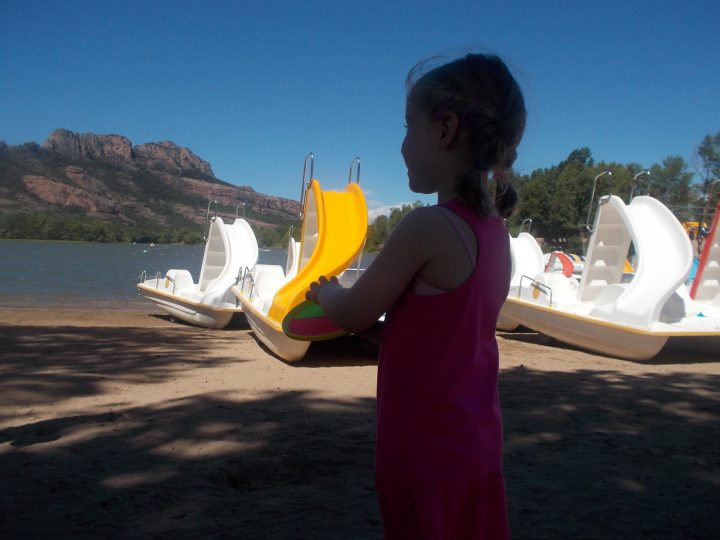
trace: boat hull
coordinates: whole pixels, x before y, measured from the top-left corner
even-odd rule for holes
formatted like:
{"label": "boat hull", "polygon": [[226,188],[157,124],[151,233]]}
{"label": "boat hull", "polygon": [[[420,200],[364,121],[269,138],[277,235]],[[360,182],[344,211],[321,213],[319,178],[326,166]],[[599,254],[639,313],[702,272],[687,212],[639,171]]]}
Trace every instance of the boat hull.
{"label": "boat hull", "polygon": [[498,320],[496,324],[496,329],[502,331],[513,331],[519,327],[519,323],[505,314],[502,311],[499,315]]}
{"label": "boat hull", "polygon": [[669,335],[640,330],[628,326],[616,324],[532,304],[518,299],[508,298],[502,308],[503,315],[533,330],[554,338],[560,341],[580,348],[607,355],[632,360],[648,360],[657,355],[667,342]]}
{"label": "boat hull", "polygon": [[234,287],[232,289],[239,301],[252,330],[257,337],[265,347],[278,357],[288,362],[294,362],[303,358],[307,352],[311,342],[307,341],[299,341],[291,338],[285,335],[280,324],[274,321],[254,307],[251,302]]}
{"label": "boat hull", "polygon": [[149,300],[159,308],[176,318],[197,326],[214,329],[221,329],[227,326],[235,313],[241,312],[242,308],[226,308],[210,306],[185,299],[177,295],[161,291],[143,284],[137,284],[139,294]]}

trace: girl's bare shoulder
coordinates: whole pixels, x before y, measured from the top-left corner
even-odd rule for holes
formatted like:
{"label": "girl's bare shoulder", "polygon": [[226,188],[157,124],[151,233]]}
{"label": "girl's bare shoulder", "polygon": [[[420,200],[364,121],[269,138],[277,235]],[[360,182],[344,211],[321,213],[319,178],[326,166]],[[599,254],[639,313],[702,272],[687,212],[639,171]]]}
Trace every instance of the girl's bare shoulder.
{"label": "girl's bare shoulder", "polygon": [[445,216],[442,209],[436,206],[429,206],[415,209],[406,216],[397,226],[403,236],[411,237],[419,242],[424,244],[442,242],[453,239],[455,235],[454,231],[446,215]]}

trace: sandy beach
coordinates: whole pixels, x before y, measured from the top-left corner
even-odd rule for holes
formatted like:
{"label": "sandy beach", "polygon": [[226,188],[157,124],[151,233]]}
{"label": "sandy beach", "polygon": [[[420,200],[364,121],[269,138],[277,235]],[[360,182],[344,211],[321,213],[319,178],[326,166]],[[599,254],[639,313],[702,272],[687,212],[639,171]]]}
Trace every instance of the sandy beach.
{"label": "sandy beach", "polygon": [[[159,313],[132,310],[0,309],[0,538],[126,538],[373,539],[382,537],[373,484],[376,348],[356,336],[313,345],[304,361],[288,365],[263,350],[241,318],[223,331],[206,330],[174,322]],[[516,539],[720,538],[720,359],[670,348],[649,362],[637,363],[581,352],[534,333],[500,333],[501,392],[505,423],[505,466],[512,534]]]}

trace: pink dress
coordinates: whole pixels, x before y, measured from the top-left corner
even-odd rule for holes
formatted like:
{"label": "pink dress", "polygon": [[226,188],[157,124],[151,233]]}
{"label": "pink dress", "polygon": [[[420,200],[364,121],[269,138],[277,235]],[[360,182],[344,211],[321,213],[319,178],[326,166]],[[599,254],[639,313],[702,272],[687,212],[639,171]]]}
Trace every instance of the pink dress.
{"label": "pink dress", "polygon": [[387,314],[378,370],[377,411],[376,486],[386,539],[503,539],[509,537],[502,463],[502,424],[497,385],[499,366],[495,327],[500,309],[508,293],[510,273],[509,237],[501,218],[481,218],[458,200],[441,205],[460,216],[473,230],[477,243],[477,257],[472,275],[459,287],[437,295],[418,295],[412,284]]}

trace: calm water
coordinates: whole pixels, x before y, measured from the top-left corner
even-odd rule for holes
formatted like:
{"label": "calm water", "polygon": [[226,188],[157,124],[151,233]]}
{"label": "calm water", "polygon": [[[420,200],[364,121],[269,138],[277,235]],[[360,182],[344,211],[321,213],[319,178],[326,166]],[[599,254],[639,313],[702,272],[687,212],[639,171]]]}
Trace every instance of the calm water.
{"label": "calm water", "polygon": [[[0,307],[32,307],[66,305],[79,306],[91,304],[98,307],[125,309],[147,309],[150,303],[137,296],[136,284],[143,269],[150,278],[158,271],[163,275],[170,268],[188,269],[198,281],[205,245],[156,245],[152,247],[146,244],[105,244],[95,243],[0,240]],[[279,249],[260,252],[259,263],[285,265],[286,251]]]}
{"label": "calm water", "polygon": [[[106,308],[149,310],[152,304],[138,296],[135,286],[143,269],[149,278],[159,272],[163,275],[171,268],[188,269],[197,283],[205,244],[189,246],[179,245],[118,244],[103,244],[88,242],[56,242],[17,240],[0,240],[0,307],[84,306],[89,305]],[[260,252],[259,262],[265,264],[279,264],[284,268],[288,253],[280,248]],[[373,255],[363,255],[362,266],[366,266],[373,259]]]}

